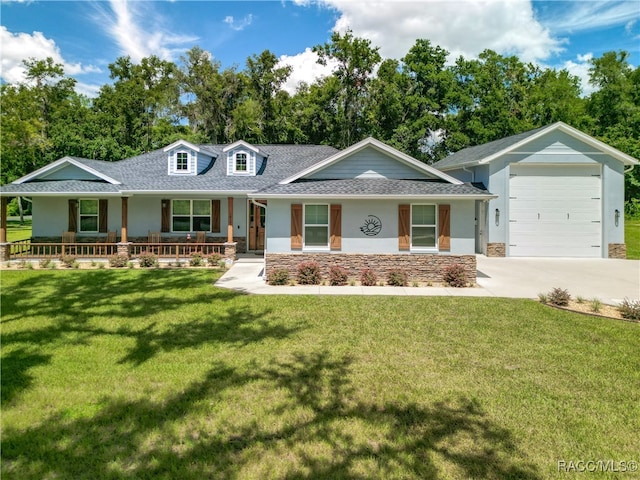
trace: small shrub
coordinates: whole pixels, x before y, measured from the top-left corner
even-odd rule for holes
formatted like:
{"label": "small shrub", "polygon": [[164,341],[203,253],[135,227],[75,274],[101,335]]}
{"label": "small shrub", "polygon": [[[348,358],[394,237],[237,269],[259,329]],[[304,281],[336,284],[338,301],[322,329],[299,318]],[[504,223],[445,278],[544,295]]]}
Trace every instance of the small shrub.
{"label": "small shrub", "polygon": [[26,264],[26,268],[29,269],[33,269],[34,267],[32,262],[27,262]]}
{"label": "small shrub", "polygon": [[576,298],[576,302],[579,304],[583,304],[585,302],[585,298],[579,295]]}
{"label": "small shrub", "polygon": [[159,263],[158,262],[156,255],[150,252],[141,252],[138,258],[138,262],[141,268],[148,268],[157,267]]}
{"label": "small shrub", "polygon": [[414,280],[412,282],[411,281],[412,287],[416,288],[420,285],[418,281]]}
{"label": "small shrub", "polygon": [[625,298],[618,308],[618,310],[623,318],[631,320],[640,321],[640,300],[630,300],[627,298]]}
{"label": "small shrub", "polygon": [[363,269],[360,276],[360,281],[363,286],[376,286],[377,284],[377,276],[375,272],[371,269]]}
{"label": "small shrub", "polygon": [[548,302],[548,295],[544,293],[539,293],[538,296],[539,301],[544,304],[547,304]]}
{"label": "small shrub", "polygon": [[571,298],[570,294],[566,289],[562,289],[558,287],[556,287],[549,292],[547,296],[548,298],[548,303],[557,306],[567,306]]}
{"label": "small shrub", "polygon": [[332,286],[339,286],[346,285],[348,281],[348,270],[342,267],[338,266],[332,266],[329,271],[329,284]]}
{"label": "small shrub", "polygon": [[45,269],[49,267],[51,263],[51,259],[47,258],[42,258],[44,259],[39,260],[39,267]]}
{"label": "small shrub", "polygon": [[201,252],[195,252],[191,254],[189,261],[189,265],[194,267],[201,266],[204,264],[204,258]]}
{"label": "small shrub", "polygon": [[99,270],[100,269],[104,269],[105,267],[105,263],[103,262],[101,262],[97,264]]}
{"label": "small shrub", "polygon": [[22,269],[28,268],[27,267],[27,261],[23,259],[22,260],[21,259],[17,265],[17,268]]}
{"label": "small shrub", "polygon": [[65,254],[61,255],[59,259],[62,265],[66,268],[70,268],[74,267],[74,264],[77,263],[75,257],[71,255],[63,255]]}
{"label": "small shrub", "polygon": [[304,262],[298,265],[297,274],[297,280],[299,284],[304,285],[319,285],[321,281],[320,268],[317,262],[312,261],[310,262]]}
{"label": "small shrub", "polygon": [[175,266],[179,268],[181,268],[183,266],[183,262],[179,260],[177,262],[176,260]]}
{"label": "small shrub", "polygon": [[227,268],[227,264],[226,260],[221,259],[218,263],[218,266],[223,269],[225,269]]}
{"label": "small shrub", "polygon": [[590,303],[590,307],[591,311],[595,313],[599,313],[602,306],[602,302],[599,299],[595,298],[593,299],[592,299]]}
{"label": "small shrub", "polygon": [[407,286],[408,282],[407,275],[405,271],[400,269],[395,269],[388,272],[387,278],[387,284],[391,286]]}
{"label": "small shrub", "polygon": [[90,263],[91,267],[96,267],[97,264],[96,261],[92,260]]}
{"label": "small shrub", "polygon": [[287,268],[279,268],[270,272],[267,279],[268,284],[273,285],[287,285],[289,282],[289,272]]}
{"label": "small shrub", "polygon": [[127,266],[129,269],[133,269],[135,266],[133,262],[131,261],[130,260],[127,264]]}
{"label": "small shrub", "polygon": [[464,267],[460,264],[453,264],[445,267],[443,274],[443,281],[449,286],[456,288],[461,288],[466,287],[468,283],[466,273]]}
{"label": "small shrub", "polygon": [[110,257],[109,258],[109,264],[111,267],[118,268],[122,268],[126,267],[129,261],[129,259],[127,255],[123,254],[117,254]]}
{"label": "small shrub", "polygon": [[350,279],[348,283],[349,283],[349,286],[354,286],[356,285],[356,281],[354,279]]}
{"label": "small shrub", "polygon": [[216,267],[220,266],[220,261],[222,260],[222,256],[218,253],[213,253],[207,257],[207,262],[209,266]]}

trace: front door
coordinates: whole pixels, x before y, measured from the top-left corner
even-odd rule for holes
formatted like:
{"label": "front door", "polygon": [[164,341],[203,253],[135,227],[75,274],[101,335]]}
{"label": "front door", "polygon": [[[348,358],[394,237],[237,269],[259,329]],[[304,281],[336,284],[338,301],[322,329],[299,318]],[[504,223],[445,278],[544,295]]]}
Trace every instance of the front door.
{"label": "front door", "polygon": [[[265,231],[266,209],[249,201],[249,250],[254,251],[259,251],[264,250],[265,236]],[[266,205],[267,202],[263,200],[258,200],[259,203]]]}

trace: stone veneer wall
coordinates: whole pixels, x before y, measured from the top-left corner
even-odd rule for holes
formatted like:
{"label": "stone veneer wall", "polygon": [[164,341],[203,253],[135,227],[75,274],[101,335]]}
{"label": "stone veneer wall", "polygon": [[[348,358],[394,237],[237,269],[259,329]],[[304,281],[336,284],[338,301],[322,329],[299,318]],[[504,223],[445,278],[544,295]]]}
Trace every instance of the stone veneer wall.
{"label": "stone veneer wall", "polygon": [[389,271],[396,269],[401,269],[405,271],[410,281],[426,281],[442,282],[442,276],[445,268],[450,265],[459,264],[464,266],[468,281],[472,284],[476,282],[476,255],[405,254],[351,254],[329,253],[304,253],[282,254],[266,253],[266,275],[279,268],[287,268],[292,278],[296,277],[298,264],[315,260],[320,266],[322,278],[328,278],[330,266],[340,266],[349,270],[349,277],[359,279],[362,270],[366,268],[373,269],[380,280],[386,279]]}
{"label": "stone veneer wall", "polygon": [[610,243],[608,246],[608,258],[621,259],[627,259],[626,250],[626,244],[622,243],[623,244],[617,244]]}
{"label": "stone veneer wall", "polygon": [[504,243],[488,243],[487,246],[486,257],[506,257],[506,247]]}

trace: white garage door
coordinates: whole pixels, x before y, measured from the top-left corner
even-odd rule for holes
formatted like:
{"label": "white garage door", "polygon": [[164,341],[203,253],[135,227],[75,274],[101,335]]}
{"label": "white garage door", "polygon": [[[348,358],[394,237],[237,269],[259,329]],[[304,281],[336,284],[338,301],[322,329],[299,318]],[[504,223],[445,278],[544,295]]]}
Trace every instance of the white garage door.
{"label": "white garage door", "polygon": [[509,256],[555,256],[578,257],[601,257],[601,170],[599,165],[559,166],[532,166],[512,164],[510,168],[509,233]]}

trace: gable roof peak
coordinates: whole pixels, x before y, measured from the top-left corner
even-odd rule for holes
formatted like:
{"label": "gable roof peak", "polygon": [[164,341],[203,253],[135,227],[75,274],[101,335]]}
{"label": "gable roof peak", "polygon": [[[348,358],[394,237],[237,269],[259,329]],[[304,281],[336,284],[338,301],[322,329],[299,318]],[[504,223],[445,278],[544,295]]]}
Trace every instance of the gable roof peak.
{"label": "gable roof peak", "polygon": [[370,136],[340,151],[324,160],[313,165],[279,182],[281,184],[288,184],[324,169],[368,147],[373,148],[387,155],[397,161],[405,164],[411,167],[445,181],[454,184],[462,184],[462,182],[390,146],[385,143]]}
{"label": "gable roof peak", "polygon": [[225,153],[229,151],[239,147],[243,147],[252,151],[255,153],[259,153],[261,154],[264,152],[261,152],[259,148],[243,140],[238,140],[228,145],[222,149],[223,153]]}

